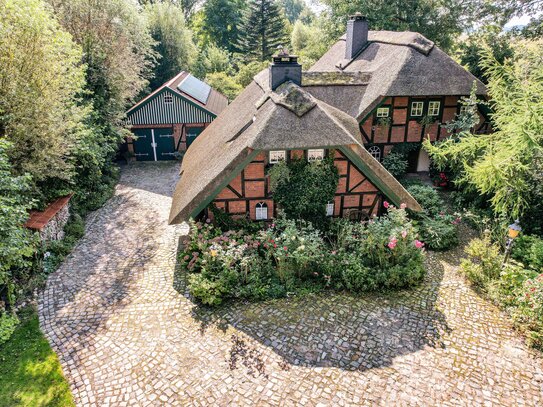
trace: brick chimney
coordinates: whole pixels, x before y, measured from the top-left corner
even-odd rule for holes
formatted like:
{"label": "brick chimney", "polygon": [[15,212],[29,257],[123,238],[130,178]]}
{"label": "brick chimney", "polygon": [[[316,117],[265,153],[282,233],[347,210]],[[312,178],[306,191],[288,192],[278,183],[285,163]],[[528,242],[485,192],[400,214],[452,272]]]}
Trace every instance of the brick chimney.
{"label": "brick chimney", "polygon": [[347,24],[346,45],[345,58],[350,60],[354,58],[363,48],[368,43],[368,23],[366,17],[359,12],[349,17]]}
{"label": "brick chimney", "polygon": [[271,90],[274,90],[284,82],[291,81],[296,85],[301,86],[302,78],[302,66],[297,61],[297,56],[293,55],[289,55],[288,51],[280,47],[278,54],[272,57],[272,62],[270,65],[269,81]]}

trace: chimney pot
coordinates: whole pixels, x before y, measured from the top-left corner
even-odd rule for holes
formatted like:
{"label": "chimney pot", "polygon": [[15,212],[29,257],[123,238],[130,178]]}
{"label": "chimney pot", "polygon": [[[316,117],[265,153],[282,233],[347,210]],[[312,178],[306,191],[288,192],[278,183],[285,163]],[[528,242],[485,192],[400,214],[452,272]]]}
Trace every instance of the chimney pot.
{"label": "chimney pot", "polygon": [[272,57],[272,62],[270,65],[269,81],[271,90],[274,90],[284,82],[291,81],[301,87],[302,77],[302,66],[297,61],[298,57],[295,55],[290,55],[287,50],[281,48],[278,53]]}
{"label": "chimney pot", "polygon": [[345,58],[351,60],[364,48],[368,41],[368,23],[366,17],[359,12],[349,17],[347,24],[346,46],[345,53]]}

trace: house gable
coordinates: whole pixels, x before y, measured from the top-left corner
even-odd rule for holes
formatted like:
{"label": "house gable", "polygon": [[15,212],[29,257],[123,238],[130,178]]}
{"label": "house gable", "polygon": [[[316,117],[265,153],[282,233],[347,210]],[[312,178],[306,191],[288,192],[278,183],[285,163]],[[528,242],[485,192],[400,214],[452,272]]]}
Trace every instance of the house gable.
{"label": "house gable", "polygon": [[[127,112],[127,117],[132,125],[154,125],[184,123],[203,123],[210,122],[215,119],[216,115],[180,94],[165,86],[163,88],[144,101]],[[171,96],[171,103],[165,103],[165,97]]]}

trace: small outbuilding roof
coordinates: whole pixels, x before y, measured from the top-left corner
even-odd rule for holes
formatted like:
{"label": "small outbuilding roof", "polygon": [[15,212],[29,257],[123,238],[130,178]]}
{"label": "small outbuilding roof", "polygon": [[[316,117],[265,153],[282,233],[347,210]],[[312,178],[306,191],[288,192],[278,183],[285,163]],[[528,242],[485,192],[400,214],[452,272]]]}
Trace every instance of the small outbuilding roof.
{"label": "small outbuilding roof", "polygon": [[335,107],[346,104],[346,99],[351,101],[351,105],[341,108],[359,120],[363,119],[379,102],[382,97],[391,96],[469,95],[475,81],[478,95],[488,94],[484,84],[421,34],[411,32],[369,31],[368,43],[356,57],[350,60],[345,59],[346,36],[340,39],[308,70],[312,72],[337,72],[366,74],[369,79],[362,92],[343,90],[326,91],[319,89],[310,91]]}
{"label": "small outbuilding roof", "polygon": [[178,94],[212,113],[217,116],[228,105],[228,101],[227,97],[223,95],[215,89],[211,88],[208,96],[205,102],[203,102],[187,92],[182,91],[179,87],[185,80],[190,79],[197,79],[188,72],[183,71],[162,85],[133,106],[127,111],[127,115],[162,91],[162,90],[166,88]]}
{"label": "small outbuilding roof", "polygon": [[286,82],[272,92],[269,87],[268,69],[257,74],[254,80],[194,142],[184,157],[181,169],[181,178],[174,193],[170,216],[170,223],[179,223],[195,215],[208,205],[217,193],[223,188],[262,150],[278,150],[318,148],[338,148],[358,164],[372,182],[379,184],[384,193],[397,203],[404,202],[413,210],[420,210],[420,206],[382,165],[369,154],[363,146],[358,122],[346,113],[316,98],[305,89],[291,82]]}

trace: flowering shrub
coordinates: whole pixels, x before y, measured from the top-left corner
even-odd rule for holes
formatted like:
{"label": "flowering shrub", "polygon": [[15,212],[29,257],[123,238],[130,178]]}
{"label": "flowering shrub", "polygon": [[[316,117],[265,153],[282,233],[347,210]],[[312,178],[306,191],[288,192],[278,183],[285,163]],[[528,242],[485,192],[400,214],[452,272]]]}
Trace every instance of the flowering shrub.
{"label": "flowering shrub", "polygon": [[308,222],[280,218],[268,228],[250,235],[242,231],[228,231],[224,233],[210,224],[192,223],[188,242],[180,255],[180,264],[189,272],[188,285],[190,293],[204,304],[217,305],[227,298],[263,299],[283,296],[287,293],[306,287],[313,289],[333,288],[360,291],[404,287],[418,282],[423,277],[424,244],[417,239],[416,231],[407,217],[405,210],[390,206],[387,215],[366,224],[356,223],[341,219],[333,221],[329,233],[325,236]]}

